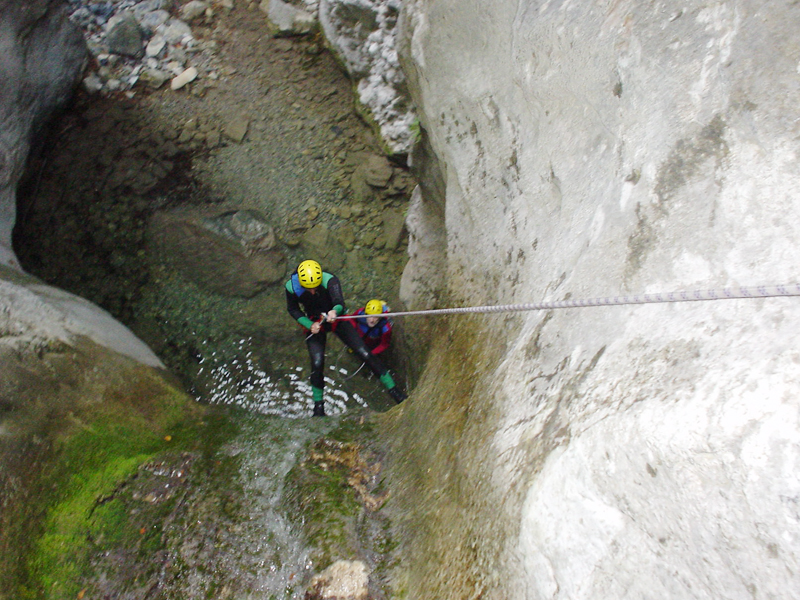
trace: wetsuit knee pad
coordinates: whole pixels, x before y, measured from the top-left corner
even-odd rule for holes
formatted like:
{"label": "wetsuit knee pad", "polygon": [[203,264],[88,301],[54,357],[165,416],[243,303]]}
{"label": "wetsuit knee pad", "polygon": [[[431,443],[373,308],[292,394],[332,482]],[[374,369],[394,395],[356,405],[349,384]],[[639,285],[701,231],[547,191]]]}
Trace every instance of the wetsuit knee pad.
{"label": "wetsuit knee pad", "polygon": [[373,356],[369,350],[364,346],[352,348],[356,354],[362,361],[366,362]]}
{"label": "wetsuit knee pad", "polygon": [[311,365],[312,371],[322,371],[324,364],[324,353],[320,352],[314,352],[310,353]]}
{"label": "wetsuit knee pad", "polygon": [[321,369],[324,364],[325,342],[324,338],[320,339],[314,339],[319,336],[312,336],[307,342],[307,346],[311,362],[312,369],[318,368]]}

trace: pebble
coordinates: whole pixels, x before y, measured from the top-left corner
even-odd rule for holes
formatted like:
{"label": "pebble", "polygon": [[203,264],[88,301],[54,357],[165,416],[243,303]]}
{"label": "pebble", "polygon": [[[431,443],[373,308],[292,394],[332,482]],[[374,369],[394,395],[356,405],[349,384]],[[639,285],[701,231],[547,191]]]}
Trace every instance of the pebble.
{"label": "pebble", "polygon": [[220,143],[221,139],[221,135],[219,131],[211,131],[206,134],[206,143],[209,148],[216,148]]}
{"label": "pebble", "polygon": [[104,85],[103,81],[95,73],[84,78],[83,83],[85,89],[90,93],[94,93],[98,92],[103,89]]}
{"label": "pebble", "polygon": [[145,52],[146,56],[154,58],[160,55],[161,53],[167,45],[167,41],[162,38],[158,38],[154,37],[147,44]]}
{"label": "pebble", "polygon": [[140,80],[146,85],[154,89],[160,88],[172,76],[168,73],[155,68],[147,68],[141,75]]}
{"label": "pebble", "polygon": [[249,125],[249,120],[241,115],[230,120],[225,126],[222,131],[225,136],[237,143],[241,143],[246,136]]}
{"label": "pebble", "polygon": [[181,8],[181,17],[186,21],[191,21],[205,15],[206,11],[210,7],[207,3],[200,0],[192,0]]}
{"label": "pebble", "polygon": [[186,144],[194,138],[195,133],[193,130],[183,129],[177,139],[177,144],[182,145]]}
{"label": "pebble", "polygon": [[152,33],[159,27],[165,24],[170,18],[170,14],[165,10],[157,10],[144,14],[140,19],[140,25],[148,32]]}
{"label": "pebble", "polygon": [[178,90],[196,79],[198,75],[198,70],[194,67],[190,67],[185,70],[179,75],[174,78],[171,82],[170,86],[172,90]]}

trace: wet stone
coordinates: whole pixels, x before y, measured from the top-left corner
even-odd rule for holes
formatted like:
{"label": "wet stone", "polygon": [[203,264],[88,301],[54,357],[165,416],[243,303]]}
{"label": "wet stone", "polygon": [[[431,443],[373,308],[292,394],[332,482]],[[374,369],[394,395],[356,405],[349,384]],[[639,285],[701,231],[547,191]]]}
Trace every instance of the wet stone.
{"label": "wet stone", "polygon": [[278,243],[274,229],[266,220],[263,214],[254,210],[239,210],[228,212],[218,216],[204,220],[205,224],[212,230],[240,244],[248,251],[252,253],[274,249]]}
{"label": "wet stone", "polygon": [[191,21],[204,15],[206,11],[209,7],[208,3],[198,0],[192,0],[181,8],[180,14],[182,19],[186,21]]}
{"label": "wet stone", "polygon": [[143,37],[142,32],[132,12],[124,12],[117,16],[113,17],[109,21],[107,29],[107,41],[110,52],[123,55],[137,58],[141,56],[143,52]]}
{"label": "wet stone", "polygon": [[198,75],[198,70],[194,67],[190,67],[183,71],[172,80],[170,86],[172,90],[179,90],[196,79]]}
{"label": "wet stone", "polygon": [[386,241],[386,245],[387,249],[394,250],[399,246],[405,231],[405,212],[398,209],[388,209],[383,212],[383,228]]}
{"label": "wet stone", "polygon": [[164,85],[171,77],[170,73],[157,69],[152,69],[148,68],[143,71],[140,76],[140,81],[149,88],[157,89]]}
{"label": "wet stone", "polygon": [[393,170],[390,164],[386,158],[382,156],[371,155],[363,167],[363,174],[365,182],[372,187],[385,188],[388,184],[393,174]]}
{"label": "wet stone", "polygon": [[369,596],[368,584],[369,580],[367,567],[363,562],[339,560],[319,574],[313,577],[306,592],[305,600],[368,600]]}
{"label": "wet stone", "polygon": [[164,264],[172,266],[202,289],[222,296],[251,298],[284,277],[286,270],[286,256],[276,247],[262,252],[250,252],[241,244],[209,228],[207,222],[199,215],[188,213],[180,214],[158,213],[150,220],[149,237],[154,250]]}
{"label": "wet stone", "polygon": [[235,116],[226,123],[222,131],[222,134],[229,139],[237,143],[241,143],[247,134],[250,120],[243,116]]}
{"label": "wet stone", "polygon": [[356,238],[354,229],[351,225],[347,225],[340,228],[337,232],[337,238],[347,251],[350,252],[354,247]]}

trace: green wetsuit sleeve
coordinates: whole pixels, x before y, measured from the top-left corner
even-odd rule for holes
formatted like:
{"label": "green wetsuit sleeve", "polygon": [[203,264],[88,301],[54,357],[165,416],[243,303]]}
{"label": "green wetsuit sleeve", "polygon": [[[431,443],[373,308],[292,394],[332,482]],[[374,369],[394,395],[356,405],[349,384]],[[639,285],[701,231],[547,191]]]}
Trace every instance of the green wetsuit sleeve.
{"label": "green wetsuit sleeve", "polygon": [[304,327],[308,329],[310,329],[313,323],[308,317],[304,316],[298,319],[297,318],[297,322]]}
{"label": "green wetsuit sleeve", "polygon": [[333,307],[333,310],[336,312],[337,316],[342,314],[344,311],[344,307],[340,304],[338,304]]}

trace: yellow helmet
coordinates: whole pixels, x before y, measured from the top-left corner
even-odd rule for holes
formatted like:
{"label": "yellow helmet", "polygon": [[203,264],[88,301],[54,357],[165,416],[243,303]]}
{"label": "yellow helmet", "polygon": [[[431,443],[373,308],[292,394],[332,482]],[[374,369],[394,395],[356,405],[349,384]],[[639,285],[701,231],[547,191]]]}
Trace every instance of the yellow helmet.
{"label": "yellow helmet", "polygon": [[370,315],[379,315],[383,313],[383,309],[385,304],[383,301],[376,299],[368,301],[365,307],[365,314]]}
{"label": "yellow helmet", "polygon": [[298,278],[302,288],[311,289],[318,287],[322,281],[322,270],[319,264],[313,260],[306,260],[301,262],[297,269]]}

